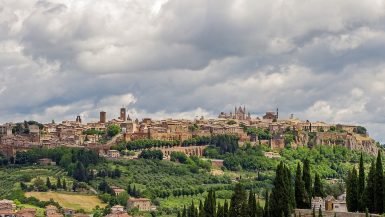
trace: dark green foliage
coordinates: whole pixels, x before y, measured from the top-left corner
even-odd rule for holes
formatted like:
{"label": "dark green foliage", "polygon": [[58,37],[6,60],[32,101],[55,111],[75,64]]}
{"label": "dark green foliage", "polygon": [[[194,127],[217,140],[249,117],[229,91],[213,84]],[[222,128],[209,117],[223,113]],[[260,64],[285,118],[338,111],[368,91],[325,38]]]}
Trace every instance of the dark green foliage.
{"label": "dark green foliage", "polygon": [[265,196],[265,204],[263,217],[270,217],[270,210],[269,203],[270,205],[269,197],[269,193],[270,192],[266,191]]}
{"label": "dark green foliage", "polygon": [[257,213],[257,208],[256,197],[255,193],[251,190],[250,189],[249,195],[247,207],[247,216],[250,217],[255,217]]}
{"label": "dark green foliage", "polygon": [[312,186],[312,182],[310,168],[310,161],[307,159],[306,158],[303,162],[303,180],[305,188],[305,192],[307,196],[306,205],[307,208],[310,208],[311,204]]}
{"label": "dark green foliage", "polygon": [[52,183],[51,185],[50,179],[48,176],[46,179],[46,185],[48,189],[51,189],[52,187]]}
{"label": "dark green foliage", "polygon": [[349,212],[356,212],[358,208],[358,197],[357,192],[358,194],[357,187],[358,181],[357,172],[355,168],[353,168],[351,172],[348,175],[348,177],[346,181],[347,185],[347,189],[346,193],[347,193],[346,199],[347,207]]}
{"label": "dark green foliage", "polygon": [[187,155],[182,152],[172,152],[170,156],[170,160],[176,162],[182,163],[186,163],[188,158]]}
{"label": "dark green foliage", "polygon": [[146,159],[161,160],[163,159],[163,155],[162,151],[158,150],[143,150],[139,155],[138,157],[141,158]]}
{"label": "dark green foliage", "polygon": [[293,186],[291,182],[291,177],[289,169],[282,163],[280,163],[277,168],[276,173],[276,177],[274,181],[273,185],[272,193],[270,199],[270,215],[273,217],[279,217],[283,213],[285,217],[291,216],[292,212],[295,207],[295,199],[294,195]]}
{"label": "dark green foliage", "polygon": [[112,125],[108,126],[107,130],[107,134],[109,137],[113,137],[120,133],[121,132],[121,128],[117,125]]}
{"label": "dark green foliage", "polygon": [[66,179],[63,179],[63,183],[62,187],[65,191],[67,188]]}
{"label": "dark green foliage", "polygon": [[57,180],[57,184],[56,184],[58,189],[62,189],[62,186],[60,177],[58,177]]}
{"label": "dark green foliage", "polygon": [[373,160],[371,163],[371,165],[367,179],[367,183],[365,191],[365,204],[368,209],[371,213],[375,212],[375,205],[374,207],[375,201],[375,164]]}
{"label": "dark green foliage", "polygon": [[185,205],[182,212],[182,217],[187,217],[187,210]]}
{"label": "dark green foliage", "polygon": [[84,166],[81,162],[77,162],[76,166],[73,172],[73,177],[77,180],[81,182],[83,182],[87,181],[87,172]]}
{"label": "dark green foliage", "polygon": [[353,130],[355,133],[362,134],[364,135],[367,134],[367,129],[365,127],[359,126],[357,128]]}
{"label": "dark green foliage", "polygon": [[322,213],[321,206],[319,209],[319,213],[318,217],[322,217],[323,216]]}
{"label": "dark green foliage", "polygon": [[316,197],[322,197],[322,199],[325,195],[324,196],[323,186],[320,178],[317,172],[315,175],[315,176],[313,192],[313,196]]}
{"label": "dark green foliage", "polygon": [[217,217],[225,217],[224,210],[224,209],[218,202],[217,213]]}
{"label": "dark green foliage", "polygon": [[225,200],[223,208],[224,217],[230,217],[229,214],[229,206],[227,200]]}
{"label": "dark green foliage", "polygon": [[204,203],[204,209],[205,217],[215,217],[216,215],[216,199],[215,192],[212,190],[209,191]]}
{"label": "dark green foliage", "polygon": [[246,197],[247,199],[246,192],[241,184],[238,183],[235,187],[234,193],[231,199],[229,214],[229,216],[242,216],[243,214],[243,208],[245,202],[246,204]]}
{"label": "dark green foliage", "polygon": [[359,167],[358,187],[358,194],[357,192],[358,200],[358,211],[363,212],[364,212],[366,207],[365,204],[365,200],[364,196],[365,190],[365,169],[364,167],[363,156],[361,152]]}
{"label": "dark green foliage", "polygon": [[383,213],[384,209],[384,180],[382,162],[381,156],[381,152],[379,149],[376,162],[375,183],[375,192],[374,196],[375,204],[375,209],[376,213]]}
{"label": "dark green foliage", "polygon": [[307,197],[306,193],[305,186],[302,176],[302,172],[301,167],[299,162],[297,165],[297,167],[295,181],[295,199],[297,207],[297,208],[302,209],[308,208],[307,207]]}

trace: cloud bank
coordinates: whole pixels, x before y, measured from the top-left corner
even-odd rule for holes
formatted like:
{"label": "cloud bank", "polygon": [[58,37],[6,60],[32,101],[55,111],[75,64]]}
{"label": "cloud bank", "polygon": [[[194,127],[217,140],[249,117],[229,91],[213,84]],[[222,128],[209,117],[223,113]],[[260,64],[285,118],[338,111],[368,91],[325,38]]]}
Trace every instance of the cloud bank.
{"label": "cloud bank", "polygon": [[79,113],[88,120],[96,119],[100,110],[106,110],[111,118],[117,116],[119,106],[128,106],[132,115],[136,117],[152,116],[161,118],[174,116],[190,118],[197,116],[214,116],[221,111],[229,111],[236,105],[245,104],[254,115],[279,107],[282,115],[287,117],[292,113],[297,117],[314,121],[321,120],[337,123],[365,124],[376,139],[384,141],[385,99],[385,1],[316,0],[312,1],[250,0],[193,0],[98,0],[22,0],[14,1],[0,0],[0,122],[34,119],[41,121],[72,119]]}

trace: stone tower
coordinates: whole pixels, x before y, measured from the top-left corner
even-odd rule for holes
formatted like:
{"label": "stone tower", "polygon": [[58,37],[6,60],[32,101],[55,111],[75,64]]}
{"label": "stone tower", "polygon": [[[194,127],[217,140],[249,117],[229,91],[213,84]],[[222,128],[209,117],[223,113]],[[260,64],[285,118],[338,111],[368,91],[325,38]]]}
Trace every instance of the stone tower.
{"label": "stone tower", "polygon": [[125,121],[126,119],[126,108],[122,107],[120,110],[120,118],[118,119]]}
{"label": "stone tower", "polygon": [[101,111],[100,114],[100,123],[106,123],[106,112],[105,111]]}

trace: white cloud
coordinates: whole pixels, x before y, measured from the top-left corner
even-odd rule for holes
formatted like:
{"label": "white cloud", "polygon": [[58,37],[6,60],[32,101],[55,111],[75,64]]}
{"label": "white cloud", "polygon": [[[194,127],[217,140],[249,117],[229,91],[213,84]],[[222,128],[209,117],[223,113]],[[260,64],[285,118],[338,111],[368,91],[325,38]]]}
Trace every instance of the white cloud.
{"label": "white cloud", "polygon": [[128,105],[134,116],[175,117],[215,116],[218,112],[232,110],[234,105],[245,104],[254,115],[279,107],[284,117],[292,113],[305,119],[355,123],[368,126],[375,138],[385,141],[380,124],[385,123],[384,108],[385,73],[384,69],[385,47],[385,0],[367,1],[333,0],[299,1],[263,0],[259,1],[243,0],[188,1],[184,0],[100,0],[97,4],[91,0],[20,0],[16,1],[0,1],[0,110],[2,114],[0,122],[33,118],[42,121],[72,118],[78,114],[89,120],[97,119],[100,110],[106,110],[111,118],[117,116],[120,105]]}

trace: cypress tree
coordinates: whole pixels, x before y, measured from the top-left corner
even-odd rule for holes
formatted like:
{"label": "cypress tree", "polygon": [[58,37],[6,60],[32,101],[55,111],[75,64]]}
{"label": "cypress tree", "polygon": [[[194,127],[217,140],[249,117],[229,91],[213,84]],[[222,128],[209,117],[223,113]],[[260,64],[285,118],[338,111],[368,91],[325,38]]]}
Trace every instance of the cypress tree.
{"label": "cypress tree", "polygon": [[222,207],[218,202],[217,213],[217,217],[225,217],[224,214],[224,207]]}
{"label": "cypress tree", "polygon": [[381,155],[381,151],[379,149],[376,163],[375,182],[375,193],[374,197],[375,203],[375,211],[380,214],[383,213],[384,209],[384,202],[383,204],[384,198],[384,190],[383,183],[384,185],[383,171]]}
{"label": "cypress tree", "polygon": [[363,155],[361,152],[359,167],[358,187],[358,210],[361,212],[365,211],[364,193],[365,191],[365,172],[363,160]]}
{"label": "cypress tree", "polygon": [[257,202],[257,210],[256,208],[257,211],[256,216],[259,217],[263,217],[264,215],[264,211],[260,204],[259,199]]}
{"label": "cypress tree", "polygon": [[323,216],[322,213],[321,207],[319,207],[319,215],[317,216],[322,217]]}
{"label": "cypress tree", "polygon": [[59,176],[57,179],[57,189],[61,189],[62,187],[61,180]]}
{"label": "cypress tree", "polygon": [[257,212],[257,207],[255,195],[253,191],[251,189],[249,193],[248,206],[247,204],[248,208],[248,216],[251,217],[255,217]]}
{"label": "cypress tree", "polygon": [[311,204],[312,188],[312,182],[310,168],[310,161],[307,159],[305,159],[303,163],[303,175],[302,175],[304,183],[306,194],[307,197],[306,208],[311,208]]}
{"label": "cypress tree", "polygon": [[276,172],[276,177],[273,183],[273,187],[270,199],[270,215],[275,217],[276,216],[280,216],[283,212],[286,217],[291,216],[294,206],[295,208],[295,202],[294,191],[292,187],[291,181],[291,177],[289,169],[281,162],[278,166]]}
{"label": "cypress tree", "polygon": [[346,189],[346,199],[347,207],[349,212],[353,212],[357,211],[358,199],[358,197],[357,192],[358,194],[357,185],[358,183],[357,172],[355,168],[353,168],[351,172],[349,172],[346,184],[347,184]]}
{"label": "cypress tree", "polygon": [[244,204],[246,200],[246,193],[242,185],[238,183],[235,187],[235,189],[231,199],[230,209],[229,212],[229,216],[242,216],[244,205]]}
{"label": "cypress tree", "polygon": [[187,210],[185,204],[184,206],[182,214],[182,217],[187,217]]}
{"label": "cypress tree", "polygon": [[370,169],[368,174],[366,187],[365,190],[365,206],[368,208],[369,212],[374,213],[375,211],[374,204],[375,204],[374,200],[375,188],[374,190],[375,180],[375,164],[373,160],[372,160]]}
{"label": "cypress tree", "polygon": [[270,203],[269,198],[269,194],[267,190],[266,189],[265,198],[265,204],[263,217],[270,217],[270,210],[269,205]]}
{"label": "cypress tree", "polygon": [[302,177],[302,172],[301,167],[299,162],[297,165],[297,168],[295,180],[295,199],[297,207],[297,208],[304,209],[306,208],[306,196],[304,183]]}
{"label": "cypress tree", "polygon": [[197,217],[196,209],[195,208],[194,201],[192,201],[192,203],[189,209],[188,208],[187,217]]}
{"label": "cypress tree", "polygon": [[223,208],[224,217],[230,217],[229,214],[229,207],[228,202],[229,201],[225,200]]}
{"label": "cypress tree", "polygon": [[206,198],[204,205],[204,209],[205,217],[215,217],[216,215],[215,208],[216,210],[216,202],[215,193],[212,191],[214,190],[210,190],[207,197]]}
{"label": "cypress tree", "polygon": [[368,217],[369,217],[368,209],[366,207],[365,212],[365,216]]}
{"label": "cypress tree", "polygon": [[323,198],[324,196],[322,183],[318,174],[317,172],[315,175],[314,187],[313,194],[314,197],[319,197]]}
{"label": "cypress tree", "polygon": [[205,214],[203,204],[201,200],[200,199],[199,206],[199,217],[205,217]]}
{"label": "cypress tree", "polygon": [[48,176],[46,179],[46,185],[48,189],[51,189],[52,187],[52,183],[51,185],[50,179]]}
{"label": "cypress tree", "polygon": [[63,179],[63,185],[62,186],[64,190],[68,190],[67,189],[66,179]]}

